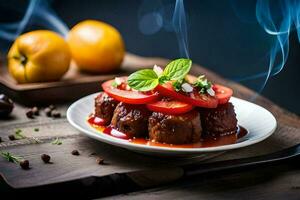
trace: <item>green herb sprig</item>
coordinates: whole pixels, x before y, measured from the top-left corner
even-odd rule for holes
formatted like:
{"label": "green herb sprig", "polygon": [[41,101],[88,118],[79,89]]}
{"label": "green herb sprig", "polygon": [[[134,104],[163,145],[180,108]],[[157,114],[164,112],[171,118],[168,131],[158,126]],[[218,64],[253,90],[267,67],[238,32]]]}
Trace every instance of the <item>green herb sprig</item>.
{"label": "green herb sprig", "polygon": [[127,81],[129,86],[130,87],[136,90],[141,91],[149,91],[154,89],[158,84],[162,84],[165,82],[170,80],[177,81],[183,80],[190,70],[192,65],[192,61],[189,59],[180,58],[172,61],[166,66],[162,74],[161,75],[157,75],[152,69],[144,69],[133,73],[129,76]]}
{"label": "green herb sprig", "polygon": [[20,163],[21,160],[23,160],[23,157],[11,154],[10,152],[1,151],[0,154],[1,156],[7,160],[7,161],[16,163]]}
{"label": "green herb sprig", "polygon": [[21,129],[17,129],[15,132],[15,137],[17,140],[22,139],[28,138],[26,136],[22,134],[22,130]]}
{"label": "green herb sprig", "polygon": [[58,137],[52,141],[51,144],[56,145],[61,145],[62,143],[62,142]]}
{"label": "green herb sprig", "polygon": [[[16,130],[14,135],[15,139],[19,140],[22,139],[28,139],[34,141],[36,143],[41,143],[42,141],[37,138],[32,136],[33,137],[28,137],[22,134],[22,130],[20,129],[18,129]],[[37,128],[34,129],[35,133],[36,132],[40,130]]]}

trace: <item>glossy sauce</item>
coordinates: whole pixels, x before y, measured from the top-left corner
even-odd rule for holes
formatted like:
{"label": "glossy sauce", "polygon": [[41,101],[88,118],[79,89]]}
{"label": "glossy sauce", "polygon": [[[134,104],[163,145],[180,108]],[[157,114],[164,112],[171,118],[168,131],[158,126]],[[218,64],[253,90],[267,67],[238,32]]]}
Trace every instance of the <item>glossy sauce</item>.
{"label": "glossy sauce", "polygon": [[96,129],[101,133],[109,135],[113,137],[114,137],[126,140],[132,143],[145,145],[152,146],[166,147],[175,148],[194,148],[213,147],[232,144],[236,143],[238,139],[239,139],[247,135],[248,131],[244,128],[240,126],[238,126],[238,130],[235,132],[220,135],[222,136],[214,137],[208,137],[202,138],[200,142],[188,144],[178,144],[180,145],[161,143],[148,140],[150,139],[144,138],[128,138],[126,134],[119,131],[115,129],[110,126],[105,126],[103,125],[104,121],[100,118],[95,117],[91,116],[88,120],[89,124]]}

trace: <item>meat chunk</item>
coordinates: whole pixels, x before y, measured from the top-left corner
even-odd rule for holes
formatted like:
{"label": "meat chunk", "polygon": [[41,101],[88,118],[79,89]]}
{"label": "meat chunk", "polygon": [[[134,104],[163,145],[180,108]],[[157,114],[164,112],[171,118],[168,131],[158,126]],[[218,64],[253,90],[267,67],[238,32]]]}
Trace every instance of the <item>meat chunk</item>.
{"label": "meat chunk", "polygon": [[146,108],[144,105],[133,105],[127,104],[120,102],[117,106],[114,112],[114,114],[111,123],[112,127],[123,133],[127,135],[128,138],[139,137],[143,137],[147,136],[148,130],[148,119],[151,113]]}
{"label": "meat chunk", "polygon": [[157,142],[172,144],[182,144],[199,142],[202,130],[200,122],[200,116],[199,112],[193,110],[187,113],[180,115],[168,115],[161,113],[157,112],[153,112],[149,119],[149,128],[148,126],[150,140]]}
{"label": "meat chunk", "polygon": [[114,111],[118,103],[116,100],[108,96],[106,93],[102,92],[95,98],[95,116],[101,118],[105,121],[105,125],[109,125],[111,121],[113,114]]}
{"label": "meat chunk", "polygon": [[216,108],[212,109],[202,109],[200,110],[201,120],[203,131],[206,136],[217,136],[230,133],[236,132],[237,128],[237,121],[235,112],[232,103],[225,103],[227,104],[220,105]]}

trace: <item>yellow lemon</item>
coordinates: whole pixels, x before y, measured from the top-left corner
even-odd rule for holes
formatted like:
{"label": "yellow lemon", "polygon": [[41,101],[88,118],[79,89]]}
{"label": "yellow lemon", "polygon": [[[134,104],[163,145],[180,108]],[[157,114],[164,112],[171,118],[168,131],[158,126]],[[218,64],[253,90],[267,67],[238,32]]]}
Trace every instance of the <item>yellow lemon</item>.
{"label": "yellow lemon", "polygon": [[8,67],[10,75],[15,78],[18,83],[29,83],[36,82],[55,81],[60,79],[67,71],[69,67],[71,59],[71,54],[67,42],[61,36],[54,32],[46,30],[39,30],[35,31],[29,32],[18,37],[13,44],[8,53]]}
{"label": "yellow lemon", "polygon": [[125,53],[125,49],[123,40],[121,34],[112,26],[106,23],[100,21],[92,20],[87,20],[79,23],[72,28],[69,33],[67,40],[69,44],[73,59],[74,59],[78,67],[83,71],[95,73],[105,73],[113,71],[119,69]]}

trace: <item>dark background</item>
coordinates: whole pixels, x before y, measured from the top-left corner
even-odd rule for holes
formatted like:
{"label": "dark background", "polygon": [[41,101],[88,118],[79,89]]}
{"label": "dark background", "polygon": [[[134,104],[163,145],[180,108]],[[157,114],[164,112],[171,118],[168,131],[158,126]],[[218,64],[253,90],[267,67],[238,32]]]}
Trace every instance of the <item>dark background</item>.
{"label": "dark background", "polygon": [[[235,80],[239,77],[244,78],[254,73],[266,70],[268,65],[269,52],[272,39],[261,27],[257,22],[255,16],[255,5],[256,1],[252,0],[246,1],[237,5],[235,1],[185,0],[189,48],[188,49],[191,58],[194,62],[209,68],[226,77]],[[70,27],[74,26],[78,22],[85,19],[96,19],[104,21],[111,24],[117,28],[123,36],[126,46],[127,51],[144,56],[159,56],[172,59],[182,56],[179,51],[178,44],[175,33],[171,31],[168,23],[176,1],[170,0],[147,0],[143,1],[139,0],[116,0],[112,1],[106,0],[55,0],[51,2],[51,6],[62,20]],[[300,48],[296,32],[292,32],[290,38],[290,50],[288,59],[282,71],[277,75],[270,78],[262,92],[263,95],[269,98],[274,102],[299,115],[300,113],[299,97],[300,70],[299,66],[300,62]],[[152,11],[163,12],[163,25],[158,31],[152,34],[145,34],[143,29],[140,28],[142,16]],[[9,4],[16,5],[21,4],[21,0],[17,1],[0,1],[0,8],[2,12],[0,13],[1,21],[10,20],[15,16],[6,8]],[[243,81],[241,83],[257,91],[262,88],[264,79],[258,79],[250,81]],[[147,24],[141,24],[148,30],[152,30],[156,28],[152,23]]]}

